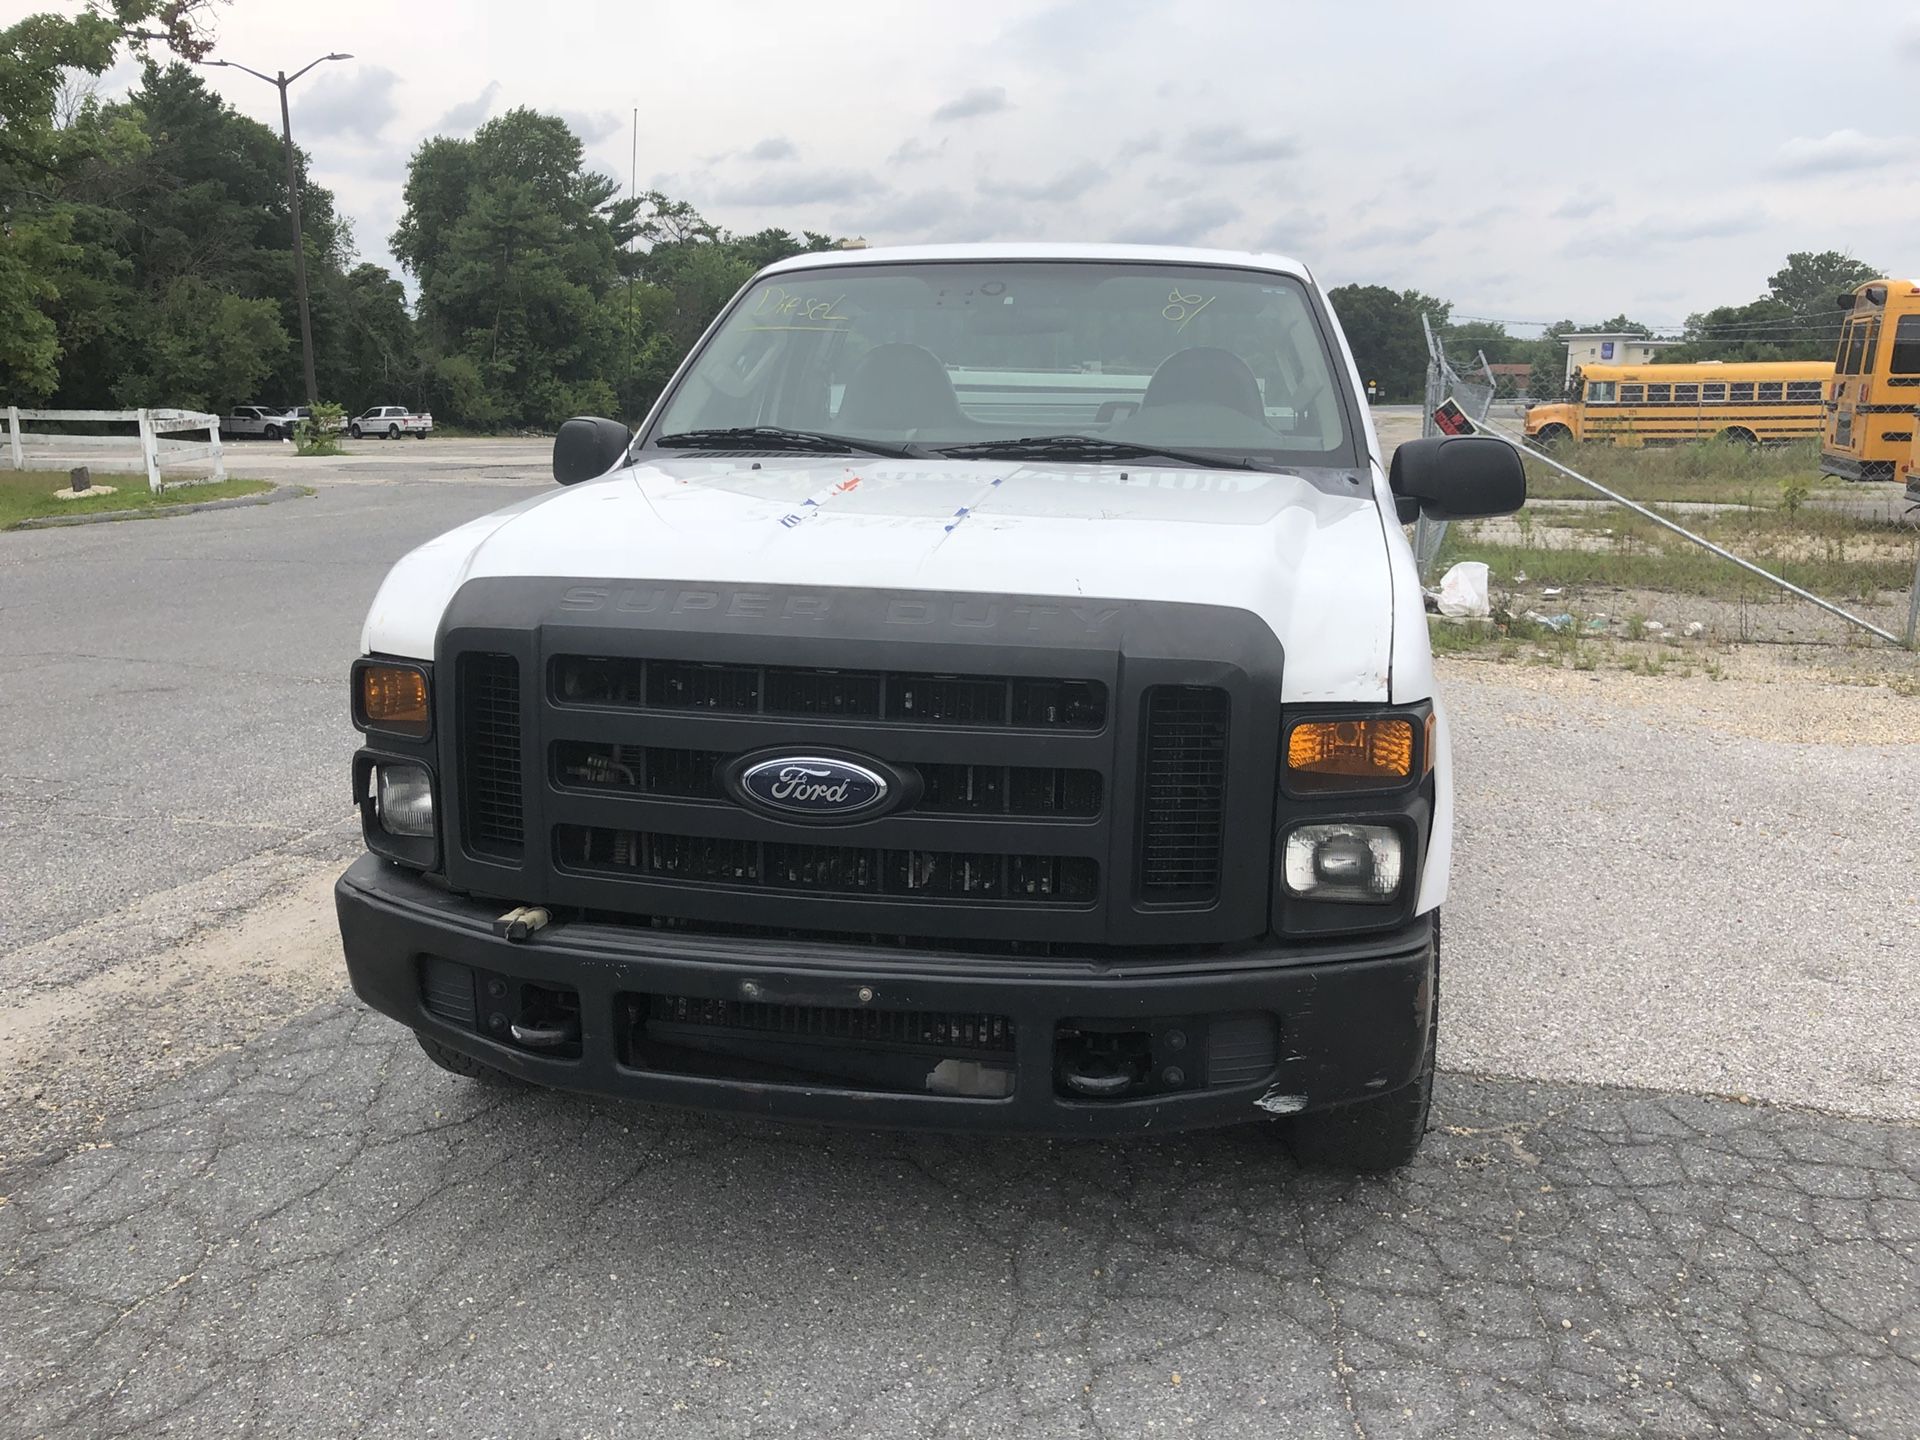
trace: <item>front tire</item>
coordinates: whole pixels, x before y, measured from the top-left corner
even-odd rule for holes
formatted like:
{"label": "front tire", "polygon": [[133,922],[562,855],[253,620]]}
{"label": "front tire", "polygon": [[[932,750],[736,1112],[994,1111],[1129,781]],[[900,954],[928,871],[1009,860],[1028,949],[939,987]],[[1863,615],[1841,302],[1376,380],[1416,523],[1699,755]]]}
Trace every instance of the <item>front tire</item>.
{"label": "front tire", "polygon": [[448,1046],[433,1038],[416,1032],[415,1037],[426,1056],[436,1066],[452,1074],[483,1084],[499,1086],[517,1085],[522,1083],[504,1071]]}
{"label": "front tire", "polygon": [[1535,443],[1543,447],[1551,447],[1563,444],[1572,439],[1572,433],[1569,427],[1558,423],[1544,425],[1534,438]]}
{"label": "front tire", "polygon": [[1413,1081],[1391,1092],[1336,1107],[1291,1118],[1288,1139],[1296,1159],[1304,1166],[1376,1173],[1402,1168],[1415,1158],[1427,1131],[1437,1055],[1437,1025],[1439,1009],[1440,925],[1438,913],[1434,917],[1434,966],[1429,1013],[1429,1041],[1422,1069]]}
{"label": "front tire", "polygon": [[357,424],[350,426],[349,433],[351,437],[357,440],[363,438],[363,433],[362,428]]}
{"label": "front tire", "polygon": [[268,425],[264,431],[264,438],[270,442],[276,442],[280,440],[282,435],[280,427],[273,425]]}

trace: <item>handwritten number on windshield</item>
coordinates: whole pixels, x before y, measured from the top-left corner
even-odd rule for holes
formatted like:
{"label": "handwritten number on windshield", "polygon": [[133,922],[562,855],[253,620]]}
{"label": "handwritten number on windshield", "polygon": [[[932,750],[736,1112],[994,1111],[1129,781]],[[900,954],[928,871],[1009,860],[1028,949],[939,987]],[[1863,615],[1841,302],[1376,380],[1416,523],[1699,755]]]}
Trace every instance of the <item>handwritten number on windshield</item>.
{"label": "handwritten number on windshield", "polygon": [[1176,334],[1183,332],[1189,323],[1218,297],[1182,294],[1176,286],[1171,292],[1169,300],[1161,312],[1164,318],[1176,324]]}

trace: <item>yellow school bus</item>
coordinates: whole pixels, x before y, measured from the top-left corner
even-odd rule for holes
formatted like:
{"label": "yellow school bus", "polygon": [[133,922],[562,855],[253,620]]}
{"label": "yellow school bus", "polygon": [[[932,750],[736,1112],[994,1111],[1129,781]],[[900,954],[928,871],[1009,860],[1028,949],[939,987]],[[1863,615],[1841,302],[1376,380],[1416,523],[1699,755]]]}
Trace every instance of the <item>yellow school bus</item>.
{"label": "yellow school bus", "polygon": [[1821,468],[1824,473],[1861,480],[1897,479],[1910,468],[1916,441],[1916,407],[1920,402],[1920,285],[1911,280],[1875,279],[1838,299],[1846,314],[1836,359],[1837,378],[1823,433]]}
{"label": "yellow school bus", "polygon": [[1525,419],[1526,436],[1544,444],[1567,440],[1597,441],[1625,447],[1671,444],[1714,438],[1750,443],[1777,443],[1820,435],[1835,365],[1822,361],[1797,362],[1714,362],[1585,367],[1575,375],[1575,401],[1529,407]]}

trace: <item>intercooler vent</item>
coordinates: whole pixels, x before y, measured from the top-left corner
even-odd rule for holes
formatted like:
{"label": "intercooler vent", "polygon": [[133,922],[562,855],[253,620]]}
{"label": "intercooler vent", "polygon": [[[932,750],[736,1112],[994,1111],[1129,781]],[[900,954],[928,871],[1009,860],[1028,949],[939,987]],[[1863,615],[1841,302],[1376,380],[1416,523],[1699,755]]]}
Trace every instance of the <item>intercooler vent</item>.
{"label": "intercooler vent", "polygon": [[477,854],[517,860],[524,849],[523,788],[521,754],[521,701],[518,660],[509,655],[473,651],[459,657],[457,678],[463,826],[467,849]]}
{"label": "intercooler vent", "polygon": [[765,842],[686,836],[562,824],[554,830],[554,851],[559,862],[573,870],[686,885],[714,885],[765,891],[779,890],[848,897],[862,896],[1027,904],[1086,905],[1098,898],[1098,862],[1086,857],[953,852]]}
{"label": "intercooler vent", "polygon": [[1097,731],[1106,723],[1107,687],[1096,681],[1059,678],[948,675],[723,664],[590,656],[557,656],[550,675],[555,700],[563,704],[602,705],[668,711],[939,725],[961,728],[1013,728],[1078,731]]}
{"label": "intercooler vent", "polygon": [[1205,904],[1218,896],[1221,875],[1223,819],[1230,701],[1226,691],[1209,687],[1156,686],[1147,694],[1140,886],[1142,897],[1155,902]]}
{"label": "intercooler vent", "polygon": [[652,1028],[669,1026],[826,1044],[870,1044],[889,1048],[924,1049],[950,1053],[970,1051],[991,1054],[1011,1054],[1015,1047],[1014,1021],[1005,1016],[971,1012],[939,1012],[791,1005],[681,996],[651,995],[645,997],[645,1011]]}

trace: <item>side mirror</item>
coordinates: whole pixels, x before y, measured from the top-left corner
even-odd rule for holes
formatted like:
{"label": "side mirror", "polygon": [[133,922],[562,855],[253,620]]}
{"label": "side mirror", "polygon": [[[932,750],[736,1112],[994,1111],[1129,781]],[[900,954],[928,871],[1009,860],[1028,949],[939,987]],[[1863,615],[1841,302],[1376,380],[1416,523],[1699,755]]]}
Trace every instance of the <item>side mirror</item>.
{"label": "side mirror", "polygon": [[1445,521],[1473,519],[1512,513],[1526,503],[1525,469],[1517,449],[1501,440],[1483,436],[1444,436],[1405,442],[1395,451],[1390,468],[1389,487],[1398,500],[1403,522],[1422,514],[1431,519]]}
{"label": "side mirror", "polygon": [[554,477],[559,484],[569,485],[605,474],[622,459],[632,439],[631,432],[619,421],[598,417],[575,417],[564,422],[556,435],[552,465]]}

